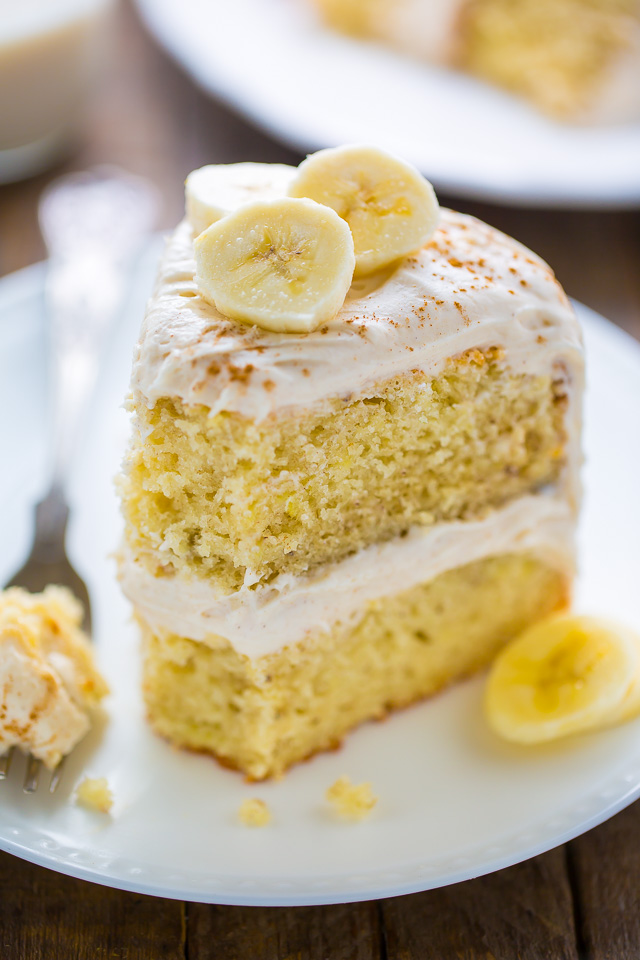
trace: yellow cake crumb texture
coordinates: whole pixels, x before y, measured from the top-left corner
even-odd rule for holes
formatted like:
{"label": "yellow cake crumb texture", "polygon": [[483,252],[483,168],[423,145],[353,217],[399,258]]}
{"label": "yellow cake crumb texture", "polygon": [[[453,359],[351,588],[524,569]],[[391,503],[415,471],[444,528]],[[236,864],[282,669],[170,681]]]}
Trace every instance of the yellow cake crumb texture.
{"label": "yellow cake crumb texture", "polygon": [[240,806],[238,813],[238,817],[241,823],[247,826],[256,827],[263,827],[270,823],[271,819],[271,813],[266,803],[262,800],[258,798],[249,798],[244,800]]}
{"label": "yellow cake crumb texture", "polygon": [[78,786],[76,792],[76,802],[81,805],[89,809],[106,814],[111,811],[113,804],[113,794],[109,786],[106,778],[85,778]]}
{"label": "yellow cake crumb texture", "polygon": [[635,0],[494,0],[470,0],[464,12],[460,61],[465,68],[498,84],[530,98],[546,111],[561,117],[569,117],[588,107],[596,86],[602,79],[612,60],[625,51],[640,26],[640,14]]}
{"label": "yellow cake crumb texture", "polygon": [[326,798],[337,813],[346,819],[357,821],[361,820],[368,816],[377,803],[378,799],[372,792],[372,786],[370,782],[364,782],[357,785],[351,783],[349,777],[343,775],[326,790]]}
{"label": "yellow cake crumb texture", "polygon": [[127,540],[132,553],[155,574],[177,572],[209,578],[220,592],[231,592],[245,585],[264,583],[281,573],[300,575],[326,562],[335,562],[371,543],[400,535],[414,525],[426,527],[439,521],[470,518],[556,479],[565,461],[566,386],[550,377],[514,374],[505,367],[498,349],[464,353],[439,376],[427,381],[420,371],[379,384],[365,397],[351,401],[333,400],[328,411],[287,415],[257,423],[224,411],[212,417],[206,407],[189,407],[174,398],[136,406],[136,432],[128,453],[121,488]]}

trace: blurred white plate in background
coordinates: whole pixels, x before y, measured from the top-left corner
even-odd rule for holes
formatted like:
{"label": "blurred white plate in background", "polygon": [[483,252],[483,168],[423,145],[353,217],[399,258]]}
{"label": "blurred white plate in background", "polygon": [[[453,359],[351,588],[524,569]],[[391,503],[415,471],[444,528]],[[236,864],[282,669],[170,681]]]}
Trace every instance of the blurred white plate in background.
{"label": "blurred white plate in background", "polygon": [[588,127],[561,125],[544,117],[520,99],[460,73],[434,68],[405,58],[380,46],[347,38],[322,28],[311,14],[307,0],[135,0],[145,22],[157,39],[204,89],[230,105],[268,133],[303,152],[347,142],[364,142],[384,146],[416,164],[440,190],[463,196],[526,205],[631,206],[640,205],[640,124]]}
{"label": "blurred white plate in background", "polygon": [[[440,886],[499,869],[549,849],[606,819],[640,795],[640,719],[614,729],[537,748],[521,749],[498,741],[482,722],[482,676],[379,723],[366,724],[347,738],[342,749],[296,767],[280,782],[252,785],[207,757],[174,750],[147,727],[140,691],[138,636],[116,582],[112,552],[118,543],[120,524],[113,483],[129,427],[122,403],[127,387],[132,352],[155,269],[158,246],[153,245],[140,265],[127,307],[111,347],[72,478],[69,552],[91,591],[98,661],[112,688],[105,727],[92,733],[69,757],[58,794],[49,796],[44,783],[32,798],[22,795],[23,763],[15,759],[9,780],[0,784],[0,849],[64,873],[123,889],[206,902],[257,905],[287,905],[338,902],[390,896]],[[640,345],[585,308],[578,307],[585,328],[589,365],[586,411],[587,493],[582,529],[581,568],[577,605],[583,610],[612,615],[640,629],[640,525],[638,415],[640,408]],[[0,495],[0,585],[18,567],[29,545],[33,500],[43,492],[46,415],[43,267],[36,266],[0,281]],[[380,801],[369,820],[354,825],[334,820],[323,799],[327,787],[344,773],[355,782],[370,780]],[[116,798],[112,817],[95,814],[69,802],[74,788],[83,775],[107,777]],[[264,797],[273,812],[273,823],[262,830],[240,826],[236,813],[243,798]]]}

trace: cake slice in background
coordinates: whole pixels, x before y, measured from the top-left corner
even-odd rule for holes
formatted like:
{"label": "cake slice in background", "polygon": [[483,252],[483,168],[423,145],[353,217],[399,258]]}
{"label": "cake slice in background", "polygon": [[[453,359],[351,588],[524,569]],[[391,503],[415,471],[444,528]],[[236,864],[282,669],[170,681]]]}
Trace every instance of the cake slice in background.
{"label": "cake slice in background", "polygon": [[457,67],[529,99],[546,113],[562,120],[585,122],[619,122],[640,117],[640,3],[636,0],[312,0],[327,25],[356,37],[375,39],[431,63]]}
{"label": "cake slice in background", "polygon": [[[192,226],[186,219],[169,239],[134,359],[131,402],[133,428],[120,485],[126,528],[120,563],[122,587],[133,604],[144,640],[144,692],[149,718],[157,731],[179,745],[208,751],[255,779],[281,774],[290,764],[335,745],[357,724],[420,699],[487,665],[504,644],[531,623],[568,604],[574,572],[583,369],[580,331],[571,306],[548,266],[520,244],[474,218],[442,209],[437,228],[424,246],[374,275],[355,280],[337,316],[308,333],[282,333],[226,318],[199,292]],[[232,221],[227,217],[198,237],[198,250]]]}

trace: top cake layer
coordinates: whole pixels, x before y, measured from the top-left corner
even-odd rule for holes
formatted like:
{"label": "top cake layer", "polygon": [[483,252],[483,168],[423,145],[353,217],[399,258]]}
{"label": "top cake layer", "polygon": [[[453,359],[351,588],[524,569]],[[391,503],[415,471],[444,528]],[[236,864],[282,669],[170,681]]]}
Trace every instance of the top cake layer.
{"label": "top cake layer", "polygon": [[548,265],[519,243],[474,218],[443,209],[439,226],[431,242],[392,271],[355,282],[341,312],[330,322],[311,334],[279,334],[227,319],[197,294],[192,228],[185,220],[168,241],[156,287],[148,308],[134,362],[132,387],[137,400],[151,404],[162,398],[176,398],[189,405],[205,405],[213,412],[234,412],[258,421],[283,410],[313,407],[328,399],[366,397],[368,388],[387,378],[418,369],[430,378],[443,370],[448,359],[471,349],[502,348],[505,362],[514,373],[546,374],[565,359],[570,367],[580,363],[581,340],[579,328],[570,304]]}
{"label": "top cake layer", "polygon": [[134,427],[121,482],[128,554],[152,577],[198,578],[221,598],[243,589],[269,588],[276,578],[314,576],[323,565],[339,563],[362,549],[444,523],[477,519],[517,498],[552,488],[572,515],[577,504],[582,367],[581,334],[571,306],[549,267],[522,245],[476,219],[445,210],[430,242],[385,272],[356,281],[338,314],[324,325],[304,334],[274,332],[225,317],[201,295],[195,279],[194,237],[187,221],[170,238],[133,363]]}

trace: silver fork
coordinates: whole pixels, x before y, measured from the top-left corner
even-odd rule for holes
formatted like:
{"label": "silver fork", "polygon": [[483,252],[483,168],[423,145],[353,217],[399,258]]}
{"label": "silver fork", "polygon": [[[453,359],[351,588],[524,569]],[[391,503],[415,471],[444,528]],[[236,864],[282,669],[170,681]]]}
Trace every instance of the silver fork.
{"label": "silver fork", "polygon": [[[120,305],[133,258],[153,224],[157,207],[155,191],[146,181],[109,167],[89,171],[65,176],[54,182],[43,194],[39,207],[39,221],[49,256],[46,290],[51,381],[52,437],[49,491],[35,508],[35,529],[31,552],[24,566],[16,573],[7,586],[20,586],[37,593],[50,583],[68,586],[84,605],[84,629],[91,635],[91,607],[87,587],[68,559],[64,545],[69,511],[66,494],[69,469],[86,412],[96,385],[102,354],[108,333]],[[42,764],[30,753],[23,786],[25,794],[36,792]],[[15,747],[0,758],[0,780],[7,778]],[[60,780],[64,758],[52,773],[49,789],[53,794]]]}

